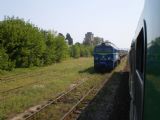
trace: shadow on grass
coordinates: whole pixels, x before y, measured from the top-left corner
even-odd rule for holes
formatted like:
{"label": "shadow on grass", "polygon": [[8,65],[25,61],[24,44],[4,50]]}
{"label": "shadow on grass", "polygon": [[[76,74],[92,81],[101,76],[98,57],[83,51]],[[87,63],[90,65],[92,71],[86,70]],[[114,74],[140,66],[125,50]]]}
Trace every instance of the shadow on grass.
{"label": "shadow on grass", "polygon": [[89,104],[81,114],[78,119],[79,120],[129,120],[129,106],[130,102],[129,91],[128,81],[129,77],[128,72],[115,72],[109,79],[108,81],[98,93],[92,100]]}
{"label": "shadow on grass", "polygon": [[83,73],[96,74],[103,74],[111,72],[112,70],[103,69],[95,70],[94,67],[90,67],[84,70],[79,71],[79,73]]}

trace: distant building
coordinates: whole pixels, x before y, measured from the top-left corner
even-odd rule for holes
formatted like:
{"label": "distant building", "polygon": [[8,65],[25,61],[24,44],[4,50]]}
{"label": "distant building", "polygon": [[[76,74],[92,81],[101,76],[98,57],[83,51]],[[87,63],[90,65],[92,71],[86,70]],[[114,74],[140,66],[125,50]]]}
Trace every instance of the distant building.
{"label": "distant building", "polygon": [[88,45],[92,45],[94,40],[94,34],[91,32],[87,32],[85,35],[85,37],[83,43],[83,44]]}

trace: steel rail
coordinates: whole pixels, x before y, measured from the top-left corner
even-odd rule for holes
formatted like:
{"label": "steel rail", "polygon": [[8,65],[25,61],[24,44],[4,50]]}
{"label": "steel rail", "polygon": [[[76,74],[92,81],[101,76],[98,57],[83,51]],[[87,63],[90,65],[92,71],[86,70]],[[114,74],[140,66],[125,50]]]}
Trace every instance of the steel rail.
{"label": "steel rail", "polygon": [[22,119],[26,120],[31,118],[35,115],[39,113],[47,107],[51,105],[52,104],[56,103],[57,102],[71,92],[77,88],[85,82],[88,80],[84,80],[86,81],[83,81],[78,84],[69,90],[65,92],[61,92],[63,93],[59,96],[55,98],[50,100],[44,105],[42,105],[42,107],[33,112],[33,110],[30,114],[29,112],[28,115],[24,115],[24,118]]}
{"label": "steel rail", "polygon": [[81,111],[84,109],[80,109],[84,107],[82,105],[79,109],[78,107],[80,104],[84,104],[85,107],[86,103],[85,101],[85,105],[83,102],[88,95],[94,91],[96,92],[92,94],[94,94],[95,97],[97,94],[108,81],[108,79],[106,80],[102,83],[98,89],[96,88],[99,86],[95,86],[90,89],[76,104],[59,120],[69,120],[74,116],[78,116],[81,112],[78,113],[73,111]]}

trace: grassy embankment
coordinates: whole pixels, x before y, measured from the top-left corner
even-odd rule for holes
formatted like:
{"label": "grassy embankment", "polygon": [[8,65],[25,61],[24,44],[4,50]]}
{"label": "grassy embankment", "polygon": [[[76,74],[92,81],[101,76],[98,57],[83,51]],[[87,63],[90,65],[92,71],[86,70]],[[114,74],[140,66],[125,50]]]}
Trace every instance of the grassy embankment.
{"label": "grassy embankment", "polygon": [[[2,79],[5,77],[10,76],[11,79],[5,82],[1,82],[0,87],[0,92],[6,91],[21,86],[25,86],[18,89],[3,93],[0,93],[0,119],[5,119],[9,116],[13,116],[18,113],[22,112],[26,109],[30,107],[41,103],[42,101],[50,99],[55,97],[60,93],[65,90],[69,88],[70,85],[79,81],[84,80],[93,80],[93,83],[97,83],[94,81],[100,81],[106,77],[105,74],[100,74],[94,73],[93,68],[93,59],[91,58],[81,58],[79,59],[74,59],[68,60],[58,64],[54,64],[50,66],[45,67],[20,69],[17,69],[13,70],[15,71],[2,73],[0,77]],[[34,84],[31,84],[35,82],[38,82]],[[17,75],[13,77],[12,76],[12,75]],[[122,64],[121,64],[122,67],[124,65]],[[120,66],[118,67],[121,68]]]}

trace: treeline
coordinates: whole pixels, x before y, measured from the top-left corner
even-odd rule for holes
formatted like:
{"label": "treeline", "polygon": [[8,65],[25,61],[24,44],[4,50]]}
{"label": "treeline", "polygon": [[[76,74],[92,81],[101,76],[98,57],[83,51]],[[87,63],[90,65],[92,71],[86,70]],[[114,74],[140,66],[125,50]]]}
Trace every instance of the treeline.
{"label": "treeline", "polygon": [[61,62],[61,61],[70,57],[78,58],[81,57],[87,57],[92,55],[92,51],[93,49],[92,47],[83,45],[84,44],[77,43],[74,45],[69,45],[64,36],[60,35],[53,31],[49,31],[41,29],[36,26],[28,21],[27,22],[22,19],[17,18],[13,17],[7,17],[2,21],[0,21],[0,69],[5,70],[11,70],[14,68],[27,67],[48,65],[57,62]]}
{"label": "treeline", "polygon": [[75,58],[84,57],[92,56],[93,54],[93,46],[87,46],[79,43],[75,43],[77,44],[70,46],[70,56]]}

